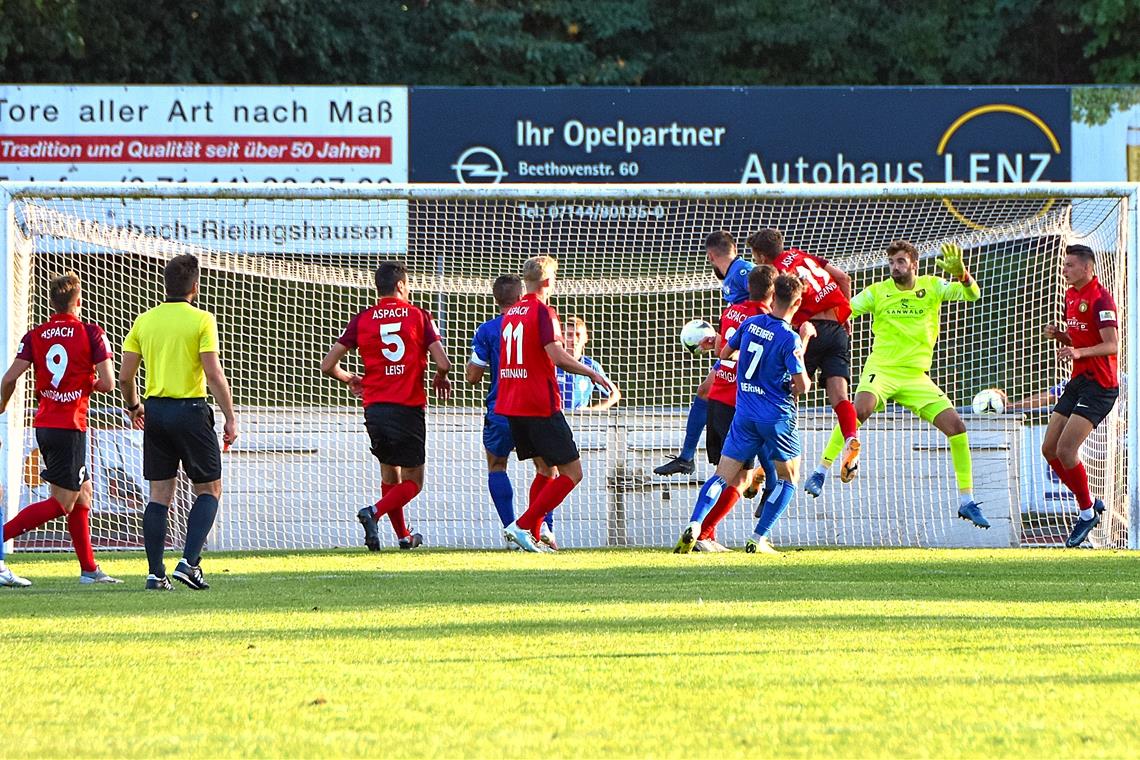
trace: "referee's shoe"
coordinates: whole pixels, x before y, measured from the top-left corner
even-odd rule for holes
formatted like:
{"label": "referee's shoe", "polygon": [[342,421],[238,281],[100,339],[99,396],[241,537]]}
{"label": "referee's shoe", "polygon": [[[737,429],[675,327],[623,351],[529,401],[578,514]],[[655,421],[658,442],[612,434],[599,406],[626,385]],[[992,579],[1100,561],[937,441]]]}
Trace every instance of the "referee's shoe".
{"label": "referee's shoe", "polygon": [[187,560],[181,559],[172,574],[174,578],[193,590],[205,590],[209,588],[208,584],[205,580],[200,566],[191,565]]}

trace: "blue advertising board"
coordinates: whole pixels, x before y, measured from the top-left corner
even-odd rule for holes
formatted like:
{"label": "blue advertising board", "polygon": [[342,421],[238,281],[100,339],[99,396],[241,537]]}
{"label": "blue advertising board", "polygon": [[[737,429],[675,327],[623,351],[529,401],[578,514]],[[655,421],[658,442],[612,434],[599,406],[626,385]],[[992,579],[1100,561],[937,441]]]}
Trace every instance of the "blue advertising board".
{"label": "blue advertising board", "polygon": [[415,182],[488,183],[511,182],[641,182],[820,183],[1069,180],[1071,175],[1070,89],[1059,87],[817,88],[447,88],[413,87],[410,92],[410,179]]}

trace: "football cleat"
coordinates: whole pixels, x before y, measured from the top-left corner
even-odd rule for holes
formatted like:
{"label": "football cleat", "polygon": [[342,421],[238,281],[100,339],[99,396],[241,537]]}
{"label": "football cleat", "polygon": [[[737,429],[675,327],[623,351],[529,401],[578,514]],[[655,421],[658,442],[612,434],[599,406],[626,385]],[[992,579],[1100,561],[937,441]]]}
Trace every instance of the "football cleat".
{"label": "football cleat", "polygon": [[81,572],[80,581],[81,584],[117,584],[123,581],[106,574],[98,565],[95,570],[90,572],[85,571]]}
{"label": "football cleat", "polygon": [[825,482],[826,477],[826,473],[822,472],[813,472],[807,481],[804,488],[805,492],[815,498],[819,497]]}
{"label": "football cleat", "polygon": [[1069,536],[1066,540],[1065,545],[1070,548],[1076,548],[1086,541],[1090,533],[1100,522],[1100,514],[1094,511],[1093,517],[1087,520],[1078,518]]}
{"label": "football cleat", "polygon": [[172,585],[166,576],[159,577],[152,575],[148,575],[145,586],[145,590],[166,591],[173,591],[174,589]]}
{"label": "football cleat", "polygon": [[551,529],[543,522],[540,529],[540,543],[546,546],[553,551],[558,551],[560,547],[557,542],[555,535]]}
{"label": "football cleat", "polygon": [[695,470],[694,460],[677,457],[665,464],[655,468],[653,472],[658,475],[666,476],[676,474],[692,474]]}
{"label": "football cleat", "polygon": [[1104,502],[1099,498],[1094,500],[1092,508],[1097,515],[1104,513],[1106,508]]}
{"label": "football cleat", "polygon": [[852,481],[856,476],[858,472],[861,444],[857,438],[851,437],[846,440],[841,455],[841,467],[840,474],[841,482],[848,483]]}
{"label": "football cleat", "polygon": [[991,526],[982,513],[977,502],[971,502],[958,508],[958,514],[959,518],[970,522],[975,526],[982,529],[989,529]]}
{"label": "football cleat", "polygon": [[412,533],[405,537],[400,539],[399,540],[399,549],[404,550],[411,550],[419,547],[423,545],[423,538],[421,533]]}
{"label": "football cleat", "polygon": [[748,485],[742,493],[743,497],[749,499],[755,498],[762,488],[766,478],[763,469],[758,469]]}
{"label": "football cleat", "polygon": [[711,544],[711,551],[717,553],[721,553],[732,552],[733,550],[722,544],[714,538],[715,539],[707,539]]}
{"label": "football cleat", "polygon": [[752,554],[758,553],[774,555],[779,555],[780,553],[777,549],[772,546],[769,540],[766,536],[760,537],[753,536],[748,539],[745,546],[745,552]]}
{"label": "football cleat", "polygon": [[683,531],[674,549],[674,553],[690,553],[697,542],[699,534],[701,530],[701,523],[697,522],[691,522]]}
{"label": "football cleat", "polygon": [[186,560],[181,560],[176,567],[172,574],[174,578],[193,590],[207,590],[210,586],[205,580],[200,566],[190,565]]}
{"label": "football cleat", "polygon": [[503,529],[506,540],[514,544],[523,551],[535,553],[541,551],[536,545],[530,532],[519,527],[516,521],[511,523]]}
{"label": "football cleat", "polygon": [[365,537],[364,542],[367,548],[371,551],[380,551],[380,543],[375,515],[373,507],[368,506],[358,510],[357,517],[364,530]]}
{"label": "football cleat", "polygon": [[534,545],[539,553],[554,553],[557,551],[547,544],[541,541],[535,541]]}
{"label": "football cleat", "polygon": [[0,587],[24,588],[32,585],[31,581],[17,575],[9,568],[0,571]]}

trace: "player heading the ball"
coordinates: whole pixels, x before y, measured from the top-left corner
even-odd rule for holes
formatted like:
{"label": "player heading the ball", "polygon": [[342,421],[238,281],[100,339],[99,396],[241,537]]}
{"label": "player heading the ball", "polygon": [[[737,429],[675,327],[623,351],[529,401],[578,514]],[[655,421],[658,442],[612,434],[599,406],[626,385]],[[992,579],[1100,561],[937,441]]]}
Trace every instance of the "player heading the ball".
{"label": "player heading the ball", "polygon": [[[353,317],[321,362],[321,372],[347,385],[353,395],[363,400],[365,427],[371,441],[371,452],[381,465],[381,498],[372,506],[362,507],[356,515],[364,530],[365,545],[371,552],[380,550],[377,519],[387,514],[401,549],[410,550],[423,544],[423,535],[413,532],[407,527],[403,508],[422,491],[424,481],[426,433],[425,410],[427,402],[424,378],[429,354],[438,369],[431,383],[437,395],[445,399],[451,397],[450,362],[430,313],[409,301],[410,286],[407,267],[400,261],[381,262],[374,273],[378,302]],[[359,350],[364,375],[346,372],[339,364],[352,350]]]}
{"label": "player heading the ball", "polygon": [[578,361],[563,347],[562,332],[557,313],[547,302],[555,286],[557,263],[552,256],[531,257],[525,263],[521,275],[527,294],[504,313],[501,331],[498,396],[493,410],[508,419],[519,460],[534,459],[537,468],[557,467],[559,474],[533,496],[526,512],[504,529],[504,536],[526,551],[537,552],[550,548],[540,543],[540,526],[547,514],[559,506],[583,477],[579,453],[571,431],[561,411],[561,401],[555,367],[587,377],[612,393],[615,389],[605,376]]}

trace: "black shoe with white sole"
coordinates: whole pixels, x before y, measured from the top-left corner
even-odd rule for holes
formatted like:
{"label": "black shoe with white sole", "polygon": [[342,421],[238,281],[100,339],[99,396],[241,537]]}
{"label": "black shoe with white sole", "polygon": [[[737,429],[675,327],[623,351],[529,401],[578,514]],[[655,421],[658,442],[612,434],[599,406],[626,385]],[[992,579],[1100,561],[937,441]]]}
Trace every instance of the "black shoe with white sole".
{"label": "black shoe with white sole", "polygon": [[399,548],[402,550],[410,550],[422,546],[423,542],[422,534],[418,533],[413,533],[399,540]]}
{"label": "black shoe with white sole", "polygon": [[205,580],[200,566],[193,566],[184,560],[179,562],[172,574],[174,578],[193,590],[205,590],[209,588],[209,584]]}

